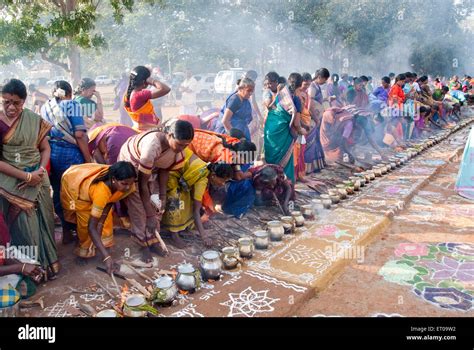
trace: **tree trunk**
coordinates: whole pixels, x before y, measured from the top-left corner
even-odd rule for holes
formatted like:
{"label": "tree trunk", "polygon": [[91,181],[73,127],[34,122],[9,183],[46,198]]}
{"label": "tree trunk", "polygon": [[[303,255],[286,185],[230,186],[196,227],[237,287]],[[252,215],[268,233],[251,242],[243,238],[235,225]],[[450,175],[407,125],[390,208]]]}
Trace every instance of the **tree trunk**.
{"label": "tree trunk", "polygon": [[[79,48],[75,44],[70,41],[72,40],[67,39],[67,43],[69,48],[69,50],[67,58],[67,62],[69,70],[70,80],[72,83],[73,87],[77,86],[81,79],[80,55]],[[68,14],[73,11],[77,8],[77,0],[67,0],[65,3],[65,13]]]}
{"label": "tree trunk", "polygon": [[81,79],[80,53],[78,47],[73,44],[71,44],[68,55],[67,60],[68,60],[69,74],[70,81],[72,82],[73,87],[77,86],[79,83]]}

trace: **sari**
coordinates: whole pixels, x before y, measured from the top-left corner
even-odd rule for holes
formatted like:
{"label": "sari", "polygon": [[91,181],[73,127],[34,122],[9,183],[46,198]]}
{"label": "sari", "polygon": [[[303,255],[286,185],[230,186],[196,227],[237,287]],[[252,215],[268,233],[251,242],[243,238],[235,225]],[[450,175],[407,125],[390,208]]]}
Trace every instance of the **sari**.
{"label": "sari", "polygon": [[268,114],[264,129],[264,145],[265,159],[266,163],[279,165],[283,168],[288,178],[294,183],[295,181],[295,173],[293,149],[295,140],[291,132],[291,123],[293,118],[288,111],[283,108],[278,95],[277,100],[276,108],[268,111]]}
{"label": "sari", "polygon": [[474,200],[474,169],[473,165],[474,159],[474,129],[471,129],[464,151],[461,163],[457,177],[455,188],[459,195],[470,200]]}
{"label": "sari", "polygon": [[313,172],[318,172],[326,166],[325,158],[320,139],[320,123],[321,117],[325,109],[328,105],[323,103],[323,93],[320,85],[313,82],[308,90],[308,98],[305,104],[306,109],[309,113],[309,107],[311,102],[315,103],[316,109],[319,114],[317,121],[310,119],[310,131],[306,137],[306,143],[304,153],[305,171],[307,175]]}
{"label": "sari", "polygon": [[133,122],[133,127],[140,131],[147,131],[157,127],[160,125],[160,119],[156,116],[154,108],[151,100],[147,100],[145,104],[138,109],[134,111],[129,107],[126,106],[127,96],[126,93],[123,98],[124,103],[124,107]]}
{"label": "sari", "polygon": [[209,196],[207,191],[209,171],[206,162],[200,159],[190,150],[186,148],[184,167],[179,170],[170,172],[167,187],[167,206],[161,222],[161,227],[168,231],[176,233],[194,227],[194,201],[202,202],[206,212],[213,211],[213,208],[205,208],[210,204],[203,199]]}
{"label": "sari", "polygon": [[[295,175],[297,179],[302,179],[306,174],[306,167],[305,160],[304,156],[306,148],[306,138],[303,136],[299,136],[297,141],[294,146],[294,155]],[[300,118],[301,124],[310,127],[311,125],[311,117],[307,103],[308,99],[306,92],[302,92],[299,97],[301,101],[302,109],[300,113]]]}
{"label": "sari", "polygon": [[[128,139],[121,148],[119,155],[118,160],[131,162],[137,171],[142,173],[151,175],[148,185],[150,190],[150,194],[155,194],[159,193],[157,176],[159,171],[166,171],[177,170],[184,166],[184,152],[176,153],[170,148],[164,151],[162,150],[160,138],[161,132],[157,130],[152,130],[147,132],[139,134]],[[137,186],[136,190],[125,199],[126,206],[127,206],[134,240],[141,246],[145,247],[159,242],[154,233],[148,233],[146,230],[146,212]],[[161,221],[161,215],[157,214],[158,221]]]}
{"label": "sari", "polygon": [[138,132],[134,129],[128,126],[122,125],[118,123],[112,123],[108,124],[102,125],[90,130],[88,147],[91,154],[98,148],[101,141],[105,139],[107,152],[104,158],[107,164],[111,165],[117,162],[119,153],[122,146],[130,137],[135,136]]}
{"label": "sari", "polygon": [[[110,166],[99,164],[87,163],[70,167],[64,174],[61,181],[61,203],[63,207],[65,219],[67,222],[77,225],[77,232],[79,240],[79,245],[75,248],[74,253],[80,257],[85,258],[90,258],[96,256],[96,248],[89,233],[88,225],[91,217],[99,219],[104,215],[103,211],[109,203],[115,203],[131,194],[134,190],[133,186],[127,193],[119,192],[112,193],[110,188],[102,181],[93,183],[95,180],[106,174]],[[113,206],[108,213],[103,225],[101,233],[101,240],[104,246],[109,249],[113,244]]]}
{"label": "sari", "polygon": [[343,159],[342,149],[341,147],[344,140],[343,132],[346,126],[353,121],[354,113],[353,115],[352,110],[347,107],[340,108],[336,107],[332,107],[324,112],[321,125],[320,136],[322,145],[326,159],[335,162]]}
{"label": "sari", "polygon": [[75,137],[75,131],[81,131],[85,132],[87,131],[82,114],[81,106],[77,101],[69,100],[63,100],[58,103],[55,98],[51,98],[42,108],[42,118],[53,125],[49,135],[49,142],[51,149],[50,163],[51,167],[50,181],[53,188],[53,197],[54,209],[61,221],[63,228],[68,229],[72,229],[64,219],[60,198],[60,190],[61,178],[64,172],[72,165],[84,163],[85,159],[77,144]]}
{"label": "sari", "polygon": [[[12,245],[21,246],[37,247],[37,259],[43,268],[53,275],[59,271],[58,257],[54,237],[54,229],[53,204],[51,199],[49,178],[44,176],[42,182],[36,186],[28,186],[20,190],[16,187],[23,181],[0,173],[0,209],[8,222]],[[30,172],[39,169],[41,158],[38,146],[51,129],[51,125],[44,121],[40,116],[25,108],[21,115],[4,136],[2,148],[2,161],[24,171]],[[15,215],[11,215],[11,211],[16,211]]]}
{"label": "sari", "polygon": [[229,164],[234,164],[233,157],[233,151],[223,146],[222,138],[224,138],[228,144],[236,144],[240,142],[240,140],[224,134],[220,134],[210,131],[198,129],[195,129],[193,141],[187,147],[203,161],[212,163],[221,162]]}
{"label": "sari", "polygon": [[[252,108],[251,104],[249,100],[245,99],[238,110],[234,112],[232,116],[230,121],[232,128],[236,128],[244,133],[246,139],[250,141],[251,137],[249,126],[253,119],[252,112]],[[222,122],[224,114],[229,105],[232,100],[236,95],[239,91],[235,91],[227,98],[225,103],[220,112],[219,118],[216,123],[214,130],[215,132],[223,134],[227,132]]]}

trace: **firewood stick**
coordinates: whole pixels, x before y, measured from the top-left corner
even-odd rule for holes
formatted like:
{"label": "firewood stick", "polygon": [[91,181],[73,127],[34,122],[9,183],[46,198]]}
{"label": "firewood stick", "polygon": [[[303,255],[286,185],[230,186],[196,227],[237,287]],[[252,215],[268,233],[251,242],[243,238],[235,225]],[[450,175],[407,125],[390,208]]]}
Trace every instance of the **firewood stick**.
{"label": "firewood stick", "polygon": [[139,290],[146,298],[149,298],[151,295],[146,288],[134,279],[126,278],[127,282],[128,282],[133,286]]}
{"label": "firewood stick", "polygon": [[124,264],[129,267],[129,268],[147,281],[147,280],[151,282],[153,279],[147,275],[145,273],[141,272],[134,267],[129,263],[125,261],[124,260]]}
{"label": "firewood stick", "polygon": [[283,215],[287,215],[286,214],[282,207],[278,198],[275,193],[276,192],[272,192],[274,200],[276,201],[278,206],[280,210]]}
{"label": "firewood stick", "polygon": [[99,287],[103,290],[113,299],[115,299],[115,296],[104,286],[99,282],[96,282]]}
{"label": "firewood stick", "polygon": [[117,290],[117,293],[120,294],[121,292],[120,288],[117,283],[117,282],[113,273],[110,274],[110,275],[113,282]]}
{"label": "firewood stick", "polygon": [[161,237],[159,232],[157,231],[159,230],[155,230],[155,235],[158,240],[159,244],[165,253],[165,254],[169,254],[169,251],[165,243]]}

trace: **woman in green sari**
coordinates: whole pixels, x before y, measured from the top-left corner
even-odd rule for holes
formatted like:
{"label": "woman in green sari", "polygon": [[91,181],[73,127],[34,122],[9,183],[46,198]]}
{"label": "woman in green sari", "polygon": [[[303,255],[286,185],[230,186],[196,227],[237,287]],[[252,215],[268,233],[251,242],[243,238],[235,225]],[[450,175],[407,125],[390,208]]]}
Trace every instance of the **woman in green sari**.
{"label": "woman in green sari", "polygon": [[58,257],[54,237],[54,221],[49,179],[45,169],[49,161],[50,148],[46,137],[51,126],[38,115],[23,107],[27,96],[26,87],[20,80],[12,79],[2,88],[2,101],[4,113],[0,114],[0,125],[3,137],[0,161],[0,209],[7,221],[11,237],[11,244],[15,246],[28,247],[34,256],[29,256],[38,261],[47,272],[46,278],[54,278],[59,270]]}
{"label": "woman in green sari", "polygon": [[[301,112],[301,103],[296,94],[292,94],[286,85],[278,93],[275,101],[276,108],[269,110],[265,124],[264,131],[264,142],[265,160],[267,164],[274,164],[279,165],[283,168],[286,176],[295,184],[295,169],[293,155],[293,150],[298,134],[303,135],[306,133],[302,130],[299,120],[299,115]],[[300,75],[296,73],[292,73],[289,78],[298,80],[298,86],[294,87],[296,89],[301,87],[302,79]]]}

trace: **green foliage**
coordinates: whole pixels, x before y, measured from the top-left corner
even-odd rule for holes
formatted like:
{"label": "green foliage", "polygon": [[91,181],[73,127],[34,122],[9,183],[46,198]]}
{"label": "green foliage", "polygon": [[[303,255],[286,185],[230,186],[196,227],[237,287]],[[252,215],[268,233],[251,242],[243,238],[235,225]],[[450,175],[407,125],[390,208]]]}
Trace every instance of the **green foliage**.
{"label": "green foliage", "polygon": [[[0,16],[0,62],[6,63],[21,57],[33,58],[38,53],[46,60],[64,64],[71,55],[71,48],[81,48],[83,70],[87,75],[104,74],[118,74],[126,68],[139,64],[159,65],[164,72],[182,70],[186,67],[204,72],[237,66],[263,71],[280,67],[287,69],[316,69],[318,64],[327,64],[331,70],[339,70],[345,57],[350,59],[350,69],[384,70],[401,56],[404,66],[412,65],[416,70],[438,74],[447,74],[461,68],[469,56],[458,54],[470,45],[460,23],[473,12],[472,0],[457,2],[442,0],[242,0],[148,0],[144,1],[122,0],[55,0],[23,1],[0,1],[0,11],[9,16]],[[453,58],[459,59],[459,67],[453,67]],[[75,5],[63,7],[57,4]]]}

